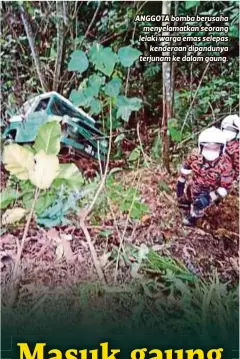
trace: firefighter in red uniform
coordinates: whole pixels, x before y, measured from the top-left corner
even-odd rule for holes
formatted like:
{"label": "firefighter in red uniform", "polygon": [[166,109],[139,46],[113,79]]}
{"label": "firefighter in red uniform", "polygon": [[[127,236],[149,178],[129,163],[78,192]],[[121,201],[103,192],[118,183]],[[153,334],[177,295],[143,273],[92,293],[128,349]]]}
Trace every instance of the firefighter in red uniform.
{"label": "firefighter in red uniform", "polygon": [[222,121],[221,128],[225,136],[227,142],[226,147],[226,152],[231,158],[234,171],[234,179],[239,181],[239,137],[240,123],[240,119],[238,115],[229,115]]}
{"label": "firefighter in red uniform", "polygon": [[[190,208],[190,214],[183,220],[183,224],[189,226],[193,226],[197,224],[197,219],[203,217],[205,209],[215,202],[220,200],[226,196],[232,184],[234,172],[232,166],[231,160],[229,156],[225,154],[226,140],[225,136],[221,130],[215,127],[210,128],[205,130],[200,134],[198,142],[199,149],[197,153],[190,154],[184,163],[181,169],[177,185],[177,196],[180,207],[185,207],[187,204]],[[185,193],[184,194],[185,184],[190,174],[192,177],[187,186]]]}

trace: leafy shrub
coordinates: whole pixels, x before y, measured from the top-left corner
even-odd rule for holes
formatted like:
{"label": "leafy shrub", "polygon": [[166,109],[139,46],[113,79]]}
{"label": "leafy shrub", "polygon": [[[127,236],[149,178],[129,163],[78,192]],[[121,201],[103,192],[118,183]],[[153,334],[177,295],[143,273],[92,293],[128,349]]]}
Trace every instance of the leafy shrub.
{"label": "leafy shrub", "polygon": [[[60,138],[61,132],[60,125],[57,121],[53,121],[40,126],[36,140],[33,146],[21,146],[17,144],[12,144],[4,146],[3,162],[7,171],[9,171],[12,178],[10,180],[17,190],[9,187],[1,193],[0,209],[6,209],[16,201],[21,199],[23,207],[29,211],[32,206],[37,189],[40,190],[34,206],[36,215],[40,216],[55,202],[58,192],[64,188],[68,189],[68,191],[79,190],[84,182],[83,178],[75,164],[60,164],[57,155],[60,150]],[[69,209],[74,206],[73,204],[67,208]]]}
{"label": "leafy shrub", "polygon": [[140,51],[130,46],[126,46],[119,49],[117,53],[113,51],[111,47],[105,47],[95,42],[88,53],[88,57],[83,51],[77,50],[72,53],[68,68],[69,71],[75,71],[81,74],[87,71],[90,65],[94,68],[95,73],[84,80],[77,90],[73,89],[70,95],[70,100],[77,106],[81,106],[88,110],[91,115],[95,114],[96,115],[100,114],[109,103],[111,100],[113,107],[113,114],[116,114],[116,119],[121,119],[126,122],[128,122],[130,116],[133,111],[138,111],[141,107],[142,102],[141,99],[135,97],[129,98],[120,94],[121,93],[123,86],[121,78],[117,75],[118,71],[115,67],[119,64],[124,68],[130,68],[142,53]]}

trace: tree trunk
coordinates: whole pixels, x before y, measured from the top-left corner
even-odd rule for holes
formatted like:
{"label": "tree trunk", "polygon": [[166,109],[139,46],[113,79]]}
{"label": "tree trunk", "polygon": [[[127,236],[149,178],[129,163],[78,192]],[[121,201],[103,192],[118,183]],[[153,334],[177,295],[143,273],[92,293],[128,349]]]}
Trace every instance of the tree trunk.
{"label": "tree trunk", "polygon": [[[162,105],[163,109],[162,122],[162,148],[163,164],[170,173],[169,154],[169,144],[168,125],[168,121],[172,115],[172,92],[171,69],[171,61],[166,61],[162,63],[162,71],[163,93],[163,101]],[[166,15],[171,16],[171,1],[162,1],[162,15]],[[165,58],[166,56],[170,57],[170,52],[162,52],[162,54]],[[161,33],[164,36],[170,36],[169,31]],[[161,45],[166,46],[170,46],[170,42],[165,42]],[[162,26],[166,26],[170,23],[164,20]]]}

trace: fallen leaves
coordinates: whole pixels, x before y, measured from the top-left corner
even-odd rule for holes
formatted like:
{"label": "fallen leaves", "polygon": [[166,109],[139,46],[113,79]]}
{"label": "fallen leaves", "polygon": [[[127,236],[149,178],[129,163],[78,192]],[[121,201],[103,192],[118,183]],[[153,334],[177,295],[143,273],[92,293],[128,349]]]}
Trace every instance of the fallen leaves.
{"label": "fallen leaves", "polygon": [[58,261],[65,257],[65,258],[69,263],[69,261],[73,261],[74,257],[74,254],[72,250],[69,242],[73,239],[71,235],[63,234],[65,233],[59,233],[55,228],[51,228],[53,229],[48,230],[47,233],[48,238],[53,241],[56,246],[56,256]]}
{"label": "fallen leaves", "polygon": [[[171,201],[159,191],[159,181],[164,180],[169,186],[173,190],[170,180],[164,173],[146,169],[141,182],[141,197],[151,208],[150,213],[142,216],[139,222],[129,221],[125,236],[124,250],[120,255],[118,268],[119,280],[127,283],[132,279],[140,279],[142,274],[141,263],[147,254],[148,248],[158,251],[163,259],[168,255],[182,260],[189,270],[200,269],[201,276],[207,277],[212,275],[213,268],[217,268],[221,278],[232,281],[237,280],[238,272],[238,256],[235,236],[237,229],[234,225],[237,217],[235,210],[231,212],[232,206],[237,206],[230,196],[218,210],[213,208],[213,212],[205,219],[213,226],[221,221],[218,232],[219,236],[235,240],[229,241],[229,246],[226,251],[218,239],[214,238],[213,231],[209,233],[199,228],[188,229],[181,226],[181,213]],[[87,243],[83,238],[82,231],[66,225],[45,230],[37,228],[30,232],[27,240],[23,258],[24,272],[24,281],[38,283],[42,285],[57,285],[64,283],[78,283],[85,280],[91,280],[95,274],[92,269],[92,263]],[[90,222],[88,229],[91,229],[91,237],[99,255],[99,261],[109,283],[113,280],[114,254],[114,244],[116,252],[119,244],[116,228],[114,221],[115,215],[120,235],[125,227],[126,216],[118,217],[119,209],[111,202],[111,211],[108,222],[105,217],[103,222],[97,222],[97,226],[91,226]],[[8,233],[1,236],[1,249],[3,254],[2,267],[2,272],[6,272],[13,265],[16,252],[16,239],[21,238],[21,230],[15,229],[14,236],[10,237]],[[66,166],[67,179],[71,180],[74,174],[73,167]],[[132,171],[129,175],[129,186],[134,185]],[[122,181],[128,180],[128,176],[121,173]],[[221,229],[222,223],[226,223],[227,231]],[[226,212],[224,206],[228,207]],[[131,249],[135,246],[136,250]]]}
{"label": "fallen leaves", "polygon": [[150,222],[151,218],[149,215],[143,215],[141,218],[141,222],[143,223]]}

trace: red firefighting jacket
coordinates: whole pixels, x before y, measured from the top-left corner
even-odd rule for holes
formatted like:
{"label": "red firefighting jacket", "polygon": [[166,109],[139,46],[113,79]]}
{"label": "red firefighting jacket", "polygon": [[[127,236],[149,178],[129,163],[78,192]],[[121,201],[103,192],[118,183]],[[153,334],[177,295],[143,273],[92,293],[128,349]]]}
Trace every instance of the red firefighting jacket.
{"label": "red firefighting jacket", "polygon": [[233,140],[228,142],[226,147],[226,151],[227,153],[230,157],[232,161],[232,164],[234,172],[234,179],[240,178],[239,177],[239,139],[235,139]]}
{"label": "red firefighting jacket", "polygon": [[234,173],[230,157],[226,153],[214,161],[210,162],[205,159],[202,155],[198,153],[197,154],[195,149],[187,158],[182,167],[180,176],[187,179],[190,173],[192,177],[191,186],[192,198],[196,197],[203,193],[208,193],[222,187],[229,191],[232,184],[234,177]]}

